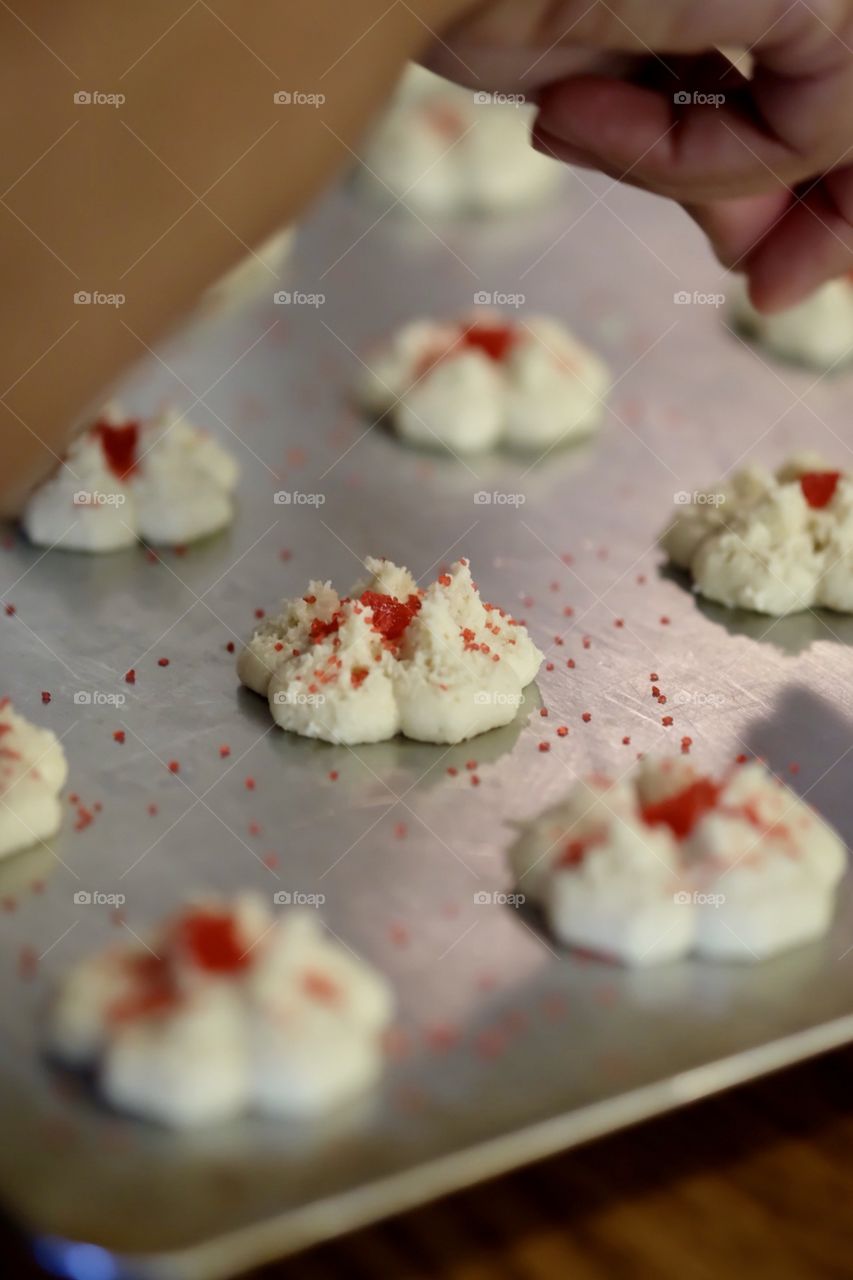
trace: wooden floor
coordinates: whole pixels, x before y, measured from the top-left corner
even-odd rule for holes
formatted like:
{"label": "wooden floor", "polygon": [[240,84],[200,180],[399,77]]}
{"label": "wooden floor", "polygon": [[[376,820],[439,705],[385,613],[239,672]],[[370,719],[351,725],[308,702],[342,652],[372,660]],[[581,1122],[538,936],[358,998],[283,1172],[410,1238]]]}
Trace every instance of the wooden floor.
{"label": "wooden floor", "polygon": [[[479,1187],[255,1273],[251,1280],[620,1280],[802,1280],[853,1277],[853,1047]],[[21,1245],[8,1231],[0,1236],[1,1273],[20,1280],[36,1276]]]}

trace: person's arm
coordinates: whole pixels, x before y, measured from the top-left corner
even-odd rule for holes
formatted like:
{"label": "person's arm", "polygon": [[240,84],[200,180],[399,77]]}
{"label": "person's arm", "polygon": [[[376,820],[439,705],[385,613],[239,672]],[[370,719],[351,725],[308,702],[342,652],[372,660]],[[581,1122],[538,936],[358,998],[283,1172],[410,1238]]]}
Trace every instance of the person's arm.
{"label": "person's arm", "polygon": [[[32,484],[54,468],[80,416],[127,366],[192,306],[203,289],[268,235],[299,213],[335,170],[352,160],[348,150],[391,90],[407,59],[421,53],[447,18],[465,7],[450,0],[412,0],[389,7],[387,0],[200,0],[185,7],[168,0],[116,5],[112,0],[34,0],[0,12],[0,510],[13,513]],[[120,307],[74,303],[78,291],[125,295]],[[322,105],[275,103],[275,92],[326,95]],[[121,104],[75,102],[75,94],[124,94]]]}

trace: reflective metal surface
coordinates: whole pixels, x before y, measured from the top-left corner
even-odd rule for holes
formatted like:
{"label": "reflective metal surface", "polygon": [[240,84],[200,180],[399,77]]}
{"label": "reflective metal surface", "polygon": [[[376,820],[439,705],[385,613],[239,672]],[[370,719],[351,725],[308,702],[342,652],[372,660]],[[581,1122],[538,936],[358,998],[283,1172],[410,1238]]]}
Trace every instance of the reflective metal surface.
{"label": "reflective metal surface", "polygon": [[[653,542],[678,493],[705,486],[746,455],[772,462],[807,444],[848,465],[850,374],[826,378],[767,364],[726,331],[716,307],[693,298],[727,289],[695,230],[674,209],[586,176],[566,190],[566,204],[501,224],[435,228],[359,206],[348,190],[327,199],[302,230],[288,275],[244,315],[179,336],[136,372],[123,401],[134,410],[173,400],[232,444],[244,464],[238,521],[226,535],[153,564],[141,550],[92,559],[12,545],[0,551],[0,593],[17,611],[0,617],[5,687],[23,713],[61,733],[71,762],[70,790],[94,819],[85,826],[73,804],[53,850],[32,851],[0,866],[3,995],[0,1190],[13,1209],[38,1232],[92,1241],[128,1258],[131,1275],[218,1277],[534,1157],[607,1131],[851,1038],[853,1034],[853,900],[848,882],[829,938],[757,968],[685,962],[637,973],[556,953],[531,912],[482,899],[508,889],[506,824],[552,803],[580,772],[627,770],[638,751],[676,750],[687,735],[698,762],[717,769],[742,751],[761,754],[851,839],[851,620],[808,614],[776,623],[703,605],[662,568]],[[342,940],[393,975],[402,1009],[384,1086],[361,1106],[314,1131],[252,1118],[195,1136],[176,1136],[107,1114],[79,1082],[58,1079],[39,1057],[39,1014],[51,983],[74,958],[155,920],[192,890],[324,893],[324,917]],[[442,561],[468,555],[484,595],[521,613],[550,662],[514,726],[451,750],[402,741],[351,750],[292,738],[273,728],[264,701],[238,689],[227,642],[241,643],[262,609],[319,576],[349,586],[364,554],[386,554],[429,579]],[[522,310],[562,316],[610,359],[616,384],[600,436],[536,461],[501,455],[470,461],[410,452],[348,408],[348,390],[374,340],[412,314],[466,310],[478,291],[526,294]],[[125,895],[122,924],[106,905],[74,901],[79,892]],[[274,289],[326,295],[322,305],[272,303]],[[663,708],[648,694],[652,671],[669,702]]]}

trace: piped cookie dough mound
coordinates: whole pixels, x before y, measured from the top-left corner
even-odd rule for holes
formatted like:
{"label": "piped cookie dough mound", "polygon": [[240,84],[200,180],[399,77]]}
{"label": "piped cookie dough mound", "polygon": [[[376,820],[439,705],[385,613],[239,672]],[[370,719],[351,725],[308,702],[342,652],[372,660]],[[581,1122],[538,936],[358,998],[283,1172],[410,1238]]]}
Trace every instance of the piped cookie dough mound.
{"label": "piped cookie dough mound", "polygon": [[378,417],[387,414],[398,436],[417,446],[441,447],[462,455],[505,445],[517,450],[538,451],[591,432],[601,421],[610,376],[604,363],[557,321],[539,316],[523,320],[483,311],[460,320],[445,323],[419,319],[404,326],[370,361],[371,367],[357,391],[363,410]]}
{"label": "piped cookie dough mound", "polygon": [[0,858],[49,839],[60,829],[62,812],[59,796],[67,778],[67,761],[60,742],[51,730],[38,728],[14,711],[8,698],[1,698],[0,703]]}
{"label": "piped cookie dough mound", "polygon": [[359,175],[360,186],[383,200],[392,194],[417,214],[448,216],[471,214],[498,214],[547,199],[565,179],[565,172],[560,163],[532,150],[529,132],[535,108],[494,99],[497,95],[479,93],[450,83],[418,66],[409,71],[395,100],[369,140]]}
{"label": "piped cookie dough mound", "polygon": [[283,602],[281,614],[262,623],[238,659],[238,673],[243,684],[268,698],[273,717],[280,726],[301,735],[349,745],[382,741],[401,733],[418,741],[456,743],[512,721],[522,700],[524,688],[535,678],[543,656],[532,642],[524,626],[496,606],[482,602],[465,560],[460,560],[423,591],[406,569],[370,557],[365,564],[371,577],[342,599],[329,583],[311,582],[305,596]]}
{"label": "piped cookie dough mound", "polygon": [[793,457],[773,474],[756,465],[737,473],[719,490],[694,495],[693,501],[677,507],[673,521],[660,540],[672,563],[691,572],[696,590],[711,601],[777,616],[821,606],[845,613],[853,612],[853,485],[847,475],[832,469],[816,454],[804,454]]}
{"label": "piped cookie dough mound", "polygon": [[801,303],[784,311],[768,315],[761,314],[752,306],[743,287],[736,289],[731,311],[734,324],[766,351],[784,360],[822,370],[844,365],[853,359],[853,279],[845,277],[823,285]]}
{"label": "piped cookie dough mound", "polygon": [[509,855],[519,889],[542,906],[553,934],[567,945],[591,950],[630,965],[645,965],[692,954],[715,959],[758,961],[824,934],[832,920],[835,892],[846,867],[845,845],[815,812],[757,762],[735,767],[721,780],[701,774],[681,759],[644,760],[630,777],[616,783],[600,777],[578,784],[565,800],[524,826]]}
{"label": "piped cookie dough mound", "polygon": [[160,926],[144,944],[113,947],[77,964],[62,979],[50,1012],[47,1045],[50,1052],[68,1065],[93,1069],[103,1096],[116,1108],[168,1126],[189,1127],[223,1119],[250,1109],[285,1116],[311,1118],[330,1111],[373,1086],[382,1071],[381,1035],[391,1020],[394,998],[387,980],[327,935],[314,914],[289,910],[277,920],[258,897],[244,894],[232,903],[211,898],[191,904]]}
{"label": "piped cookie dough mound", "polygon": [[116,411],[111,411],[75,440],[56,472],[30,496],[22,517],[23,529],[35,545],[78,551],[107,552],[131,546],[141,539],[156,546],[185,543],[210,535],[230,523],[234,514],[232,496],[238,474],[236,462],[208,433],[188,423],[174,410],[146,422],[122,420]]}

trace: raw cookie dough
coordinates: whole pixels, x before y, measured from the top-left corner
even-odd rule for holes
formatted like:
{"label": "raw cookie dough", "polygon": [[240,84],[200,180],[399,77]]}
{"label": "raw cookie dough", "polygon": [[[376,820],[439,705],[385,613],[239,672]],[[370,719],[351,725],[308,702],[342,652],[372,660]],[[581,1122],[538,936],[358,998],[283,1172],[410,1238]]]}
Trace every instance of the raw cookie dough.
{"label": "raw cookie dough", "polygon": [[244,893],[232,903],[214,898],[190,904],[141,943],[112,947],[77,964],[62,978],[49,1016],[48,1051],[68,1065],[94,1069],[102,1095],[116,1108],[169,1126],[184,1127],[218,1121],[249,1109],[286,1116],[312,1118],[328,1112],[374,1085],[382,1070],[381,1036],[391,1020],[394,999],[389,983],[366,963],[327,936],[315,913],[287,908],[277,919],[258,896]]}
{"label": "raw cookie dough", "polygon": [[381,199],[393,195],[417,214],[445,216],[476,213],[499,213],[547,199],[566,178],[562,164],[532,149],[529,130],[535,113],[533,106],[501,104],[494,96],[457,86],[417,66],[406,75],[396,99],[369,140],[358,176],[360,185]]}
{"label": "raw cookie dough", "polygon": [[14,711],[8,698],[0,700],[0,858],[51,838],[60,828],[62,812],[59,796],[67,776],[67,762],[62,746],[52,730],[38,728]]}
{"label": "raw cookie dough", "polygon": [[524,826],[509,855],[520,891],[543,906],[551,930],[562,943],[595,951],[630,965],[647,965],[693,953],[708,959],[758,961],[821,935],[830,927],[836,890],[847,864],[844,843],[816,813],[757,762],[734,766],[722,780],[701,774],[682,758],[656,760],[648,758],[619,783],[597,777],[577,785],[565,800]]}
{"label": "raw cookie dough", "polygon": [[794,456],[773,474],[756,465],[735,473],[726,486],[693,496],[694,500],[677,506],[673,521],[660,540],[672,563],[691,572],[697,592],[713,601],[776,616],[818,607],[853,613],[853,485],[843,473],[830,469],[818,455],[807,453]]}
{"label": "raw cookie dough", "polygon": [[312,581],[305,596],[284,601],[280,615],[264,621],[238,659],[238,673],[243,684],[268,698],[273,717],[280,726],[303,736],[352,745],[386,740],[398,734],[433,743],[457,743],[513,720],[527,685],[535,678],[543,657],[522,625],[496,606],[482,603],[464,558],[423,591],[407,570],[382,559],[368,558],[365,565],[371,577],[342,599],[329,582]]}
{"label": "raw cookie dough", "polygon": [[731,309],[734,324],[767,351],[785,360],[823,370],[848,363],[853,355],[853,282],[848,276],[825,284],[796,306],[775,314],[765,315],[755,310],[742,286],[736,286]]}
{"label": "raw cookie dough", "polygon": [[154,545],[183,544],[212,534],[231,522],[234,513],[232,495],[239,473],[234,459],[208,433],[186,422],[175,410],[144,422],[123,420],[117,410],[108,410],[102,418],[75,440],[57,471],[30,496],[21,518],[25,532],[35,545],[90,552],[107,552],[134,545],[140,539]]}
{"label": "raw cookie dough", "polygon": [[560,322],[536,315],[522,321],[488,310],[452,322],[414,321],[404,326],[374,355],[359,388],[359,399],[365,411],[379,418],[387,413],[399,437],[412,444],[446,448],[457,454],[467,454],[504,444],[514,449],[540,451],[562,441],[588,434],[600,423],[610,374],[601,359],[577,340]]}

